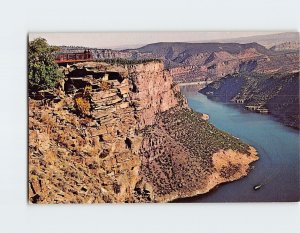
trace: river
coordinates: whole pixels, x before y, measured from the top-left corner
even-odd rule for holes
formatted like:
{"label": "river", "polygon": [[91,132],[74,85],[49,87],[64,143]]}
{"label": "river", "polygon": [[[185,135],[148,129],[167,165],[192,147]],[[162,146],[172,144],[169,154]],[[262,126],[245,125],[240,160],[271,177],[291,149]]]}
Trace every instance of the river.
{"label": "river", "polygon": [[[189,106],[195,111],[208,114],[210,117],[210,122],[218,128],[231,134],[239,138],[243,141],[255,147],[259,153],[260,159],[254,163],[255,168],[245,177],[241,179],[227,184],[223,184],[206,194],[180,200],[180,202],[278,202],[298,201],[300,192],[299,175],[299,132],[283,125],[270,116],[247,111],[235,104],[227,104],[210,100],[204,95],[197,92],[197,89],[182,85],[181,90],[182,94],[187,98]],[[259,190],[254,191],[252,187],[258,184],[264,184]]]}

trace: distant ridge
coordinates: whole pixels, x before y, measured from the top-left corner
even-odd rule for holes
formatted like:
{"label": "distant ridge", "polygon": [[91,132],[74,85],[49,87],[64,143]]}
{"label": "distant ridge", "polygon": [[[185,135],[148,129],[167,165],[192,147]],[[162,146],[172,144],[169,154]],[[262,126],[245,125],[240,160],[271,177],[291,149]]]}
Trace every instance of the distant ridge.
{"label": "distant ridge", "polygon": [[[250,43],[255,42],[260,44],[268,48],[269,48],[275,45],[281,44],[287,42],[299,42],[299,32],[285,32],[281,33],[264,35],[261,35],[245,37],[226,39],[216,40],[210,41],[213,42],[233,43]],[[194,41],[197,42],[199,41]]]}
{"label": "distant ridge", "polygon": [[166,52],[172,53],[170,52],[183,52],[183,51],[192,55],[194,54],[207,52],[211,53],[214,52],[225,51],[232,54],[236,54],[246,49],[251,48],[255,48],[258,52],[266,54],[271,52],[263,46],[255,42],[243,44],[235,43],[221,43],[217,42],[205,43],[180,42],[160,42],[158,43],[149,44],[140,48],[136,49],[139,52],[149,52],[157,54],[164,54],[164,56]]}
{"label": "distant ridge", "polygon": [[[204,43],[186,42],[161,42],[149,44],[136,49],[117,50],[107,49],[90,49],[94,58],[99,60],[104,59],[123,59],[132,60],[159,59],[163,61],[165,68],[171,72],[175,82],[191,82],[207,80],[217,80],[227,75],[242,72],[275,73],[278,72],[299,71],[299,54],[292,42],[281,44],[280,42],[276,48],[270,49],[256,42],[246,43],[242,43],[247,39],[248,41],[255,40],[273,42],[277,43],[281,40],[296,39],[299,37],[299,33],[279,33],[281,34],[259,36],[243,38],[238,39],[243,41],[239,43],[234,43],[208,42]],[[61,47],[62,51],[70,51],[74,52],[80,48],[76,47]]]}

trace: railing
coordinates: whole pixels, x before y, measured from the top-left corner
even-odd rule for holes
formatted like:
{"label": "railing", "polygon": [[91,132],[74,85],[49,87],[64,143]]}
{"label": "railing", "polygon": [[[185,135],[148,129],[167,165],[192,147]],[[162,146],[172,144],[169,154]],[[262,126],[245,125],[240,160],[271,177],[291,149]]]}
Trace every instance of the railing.
{"label": "railing", "polygon": [[93,57],[91,53],[89,52],[86,52],[82,53],[65,53],[57,54],[55,57],[55,63],[59,64],[62,63],[72,63],[76,62],[91,61],[93,60]]}

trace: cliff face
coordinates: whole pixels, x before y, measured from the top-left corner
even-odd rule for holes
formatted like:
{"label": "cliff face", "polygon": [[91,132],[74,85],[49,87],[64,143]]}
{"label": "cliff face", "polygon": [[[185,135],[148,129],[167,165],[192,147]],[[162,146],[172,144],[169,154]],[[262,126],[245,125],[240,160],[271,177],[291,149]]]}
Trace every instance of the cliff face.
{"label": "cliff face", "polygon": [[299,129],[299,72],[288,74],[265,75],[257,74],[229,75],[219,80],[208,85],[208,86],[201,90],[201,92],[211,97],[221,101],[242,104],[249,110],[264,113],[269,113],[276,117],[281,122],[288,126]]}
{"label": "cliff face", "polygon": [[[140,178],[138,173],[141,163],[138,151],[143,136],[137,133],[138,129],[154,123],[155,116],[158,112],[165,111],[179,103],[175,95],[178,91],[172,84],[171,76],[164,70],[161,63],[142,64],[128,67],[114,67],[101,63],[81,63],[64,70],[67,78],[56,98],[42,101],[30,99],[29,106],[29,130],[30,140],[29,144],[30,182],[29,194],[32,202],[50,203],[63,202],[135,202],[135,187]],[[91,86],[90,101],[91,107],[88,113],[80,117],[74,108],[74,97],[87,86]],[[140,182],[140,186],[145,184]]]}
{"label": "cliff face", "polygon": [[[257,159],[255,151],[251,152],[249,147],[238,140],[216,129],[207,122],[205,116],[192,112],[187,106],[185,99],[180,95],[178,87],[174,85],[169,72],[164,70],[162,63],[156,62],[128,66],[114,65],[97,62],[78,63],[63,69],[66,77],[54,93],[43,92],[30,96],[29,101],[29,200],[33,203],[88,203],[111,202],[154,202],[167,201],[208,191],[216,184],[240,178],[246,174],[250,163]],[[239,159],[223,160],[222,165],[216,166],[216,159],[221,152],[228,153],[240,153]],[[190,143],[188,138],[191,134],[195,143]]]}
{"label": "cliff face", "polygon": [[151,65],[143,64],[129,67],[130,78],[132,85],[132,92],[131,94],[133,101],[136,101],[138,106],[139,111],[138,116],[139,121],[138,124],[141,128],[146,125],[155,124],[155,117],[159,112],[163,112],[179,104],[180,99],[174,96],[180,92],[177,86],[173,85],[173,81],[171,76],[169,72],[165,70],[162,63],[155,63]]}

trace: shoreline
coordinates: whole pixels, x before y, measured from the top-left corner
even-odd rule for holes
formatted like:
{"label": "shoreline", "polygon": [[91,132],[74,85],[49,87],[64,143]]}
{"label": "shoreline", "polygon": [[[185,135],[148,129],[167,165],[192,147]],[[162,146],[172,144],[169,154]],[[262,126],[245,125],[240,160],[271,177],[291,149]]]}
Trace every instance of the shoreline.
{"label": "shoreline", "polygon": [[[255,162],[259,159],[257,151],[253,146],[249,146],[249,151],[250,155],[244,154],[237,151],[234,151],[230,149],[225,151],[221,150],[213,154],[214,165],[216,166],[217,172],[211,174],[207,184],[205,188],[192,191],[188,193],[182,193],[171,195],[171,194],[161,198],[157,199],[157,202],[162,203],[169,203],[177,200],[194,197],[203,194],[207,194],[211,191],[217,188],[219,185],[224,184],[238,180],[247,176],[251,170],[250,171],[251,164]],[[233,163],[234,165],[239,164],[242,166],[241,171],[240,171],[232,176],[227,178],[222,178],[219,173],[222,166],[227,163]]]}
{"label": "shoreline", "polygon": [[273,114],[271,113],[273,112],[263,113],[256,111],[248,109],[245,104],[238,104],[232,101],[228,103],[221,100],[214,100],[215,96],[209,95],[206,94],[201,92],[201,89],[197,92],[204,95],[210,100],[215,102],[219,102],[223,104],[232,105],[230,106],[235,106],[235,108],[240,108],[247,111],[247,112],[251,113],[255,113],[261,115],[269,116],[269,117],[273,118],[273,120],[290,129],[296,130],[299,134],[300,130],[300,126],[297,127],[297,126],[289,124],[283,121],[282,121],[280,117]]}
{"label": "shoreline", "polygon": [[176,84],[180,87],[184,86],[199,85],[206,85],[212,82],[213,81],[198,81],[194,82],[190,82],[178,83]]}

